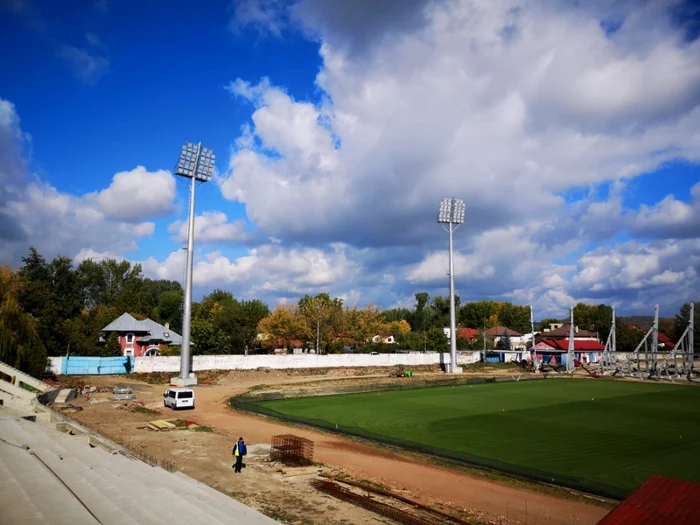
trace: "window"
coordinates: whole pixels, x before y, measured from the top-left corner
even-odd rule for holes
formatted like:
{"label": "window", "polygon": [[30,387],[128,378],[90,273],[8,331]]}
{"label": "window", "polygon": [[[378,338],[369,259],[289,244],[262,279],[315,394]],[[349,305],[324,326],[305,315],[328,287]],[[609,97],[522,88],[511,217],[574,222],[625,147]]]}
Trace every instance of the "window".
{"label": "window", "polygon": [[194,397],[193,396],[193,392],[189,391],[184,391],[186,392],[179,392],[178,398],[182,399],[186,399]]}
{"label": "window", "polygon": [[176,396],[176,392],[171,390],[170,392],[169,390],[168,397],[173,398],[177,397]]}
{"label": "window", "polygon": [[133,349],[125,349],[125,356],[128,357],[132,357],[133,355]]}
{"label": "window", "polygon": [[126,343],[129,344],[133,344],[134,342],[135,337],[133,333],[128,333],[126,336]]}

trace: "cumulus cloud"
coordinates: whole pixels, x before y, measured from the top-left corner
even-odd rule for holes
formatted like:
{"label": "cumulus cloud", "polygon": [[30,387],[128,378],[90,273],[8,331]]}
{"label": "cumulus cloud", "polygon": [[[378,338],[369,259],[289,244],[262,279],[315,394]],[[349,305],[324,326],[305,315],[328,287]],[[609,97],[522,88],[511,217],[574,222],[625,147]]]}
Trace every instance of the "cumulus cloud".
{"label": "cumulus cloud", "polygon": [[[207,211],[195,217],[195,238],[197,243],[227,243],[244,241],[250,239],[250,233],[246,231],[246,223],[243,218],[230,223],[227,216],[224,212],[211,211]],[[187,242],[187,221],[178,220],[169,225],[168,231],[174,234],[172,239],[178,242]]]}
{"label": "cumulus cloud", "polygon": [[[658,203],[631,210],[625,207],[626,181],[676,159],[700,161],[700,39],[690,40],[665,3],[548,3],[433,1],[402,3],[401,16],[384,21],[361,2],[327,3],[303,0],[281,10],[268,1],[266,15],[281,23],[300,24],[320,40],[323,64],[316,80],[321,96],[314,102],[298,100],[267,79],[235,79],[227,88],[237,99],[253,105],[251,120],[236,141],[227,172],[218,180],[224,197],[245,204],[250,219],[267,233],[288,243],[324,244],[339,242],[374,251],[392,249],[399,254],[374,267],[376,279],[392,266],[395,291],[403,279],[421,287],[446,282],[447,258],[434,219],[439,198],[450,194],[466,198],[468,219],[456,241],[456,274],[466,280],[473,295],[508,297],[538,301],[552,309],[579,298],[595,298],[598,291],[581,276],[599,260],[596,245],[613,255],[631,250],[627,244],[612,244],[622,235],[640,237],[636,250],[653,250],[641,238],[665,239],[687,258],[696,256],[696,246],[675,240],[698,237],[696,199],[688,204],[670,196]],[[660,265],[639,282],[672,290],[681,271]],[[603,199],[596,194],[599,186],[612,187]]]}
{"label": "cumulus cloud", "polygon": [[[30,177],[23,151],[26,145],[27,135],[22,131],[15,107],[8,101],[0,99],[0,240],[0,261],[15,265],[28,250],[30,244],[35,246],[48,257],[60,254],[81,259],[100,254],[121,255],[138,250],[137,240],[152,236],[155,230],[155,223],[141,219],[153,216],[154,212],[134,211],[124,216],[110,207],[116,201],[129,210],[133,200],[144,203],[140,196],[127,193],[130,177],[137,176],[145,178],[147,184],[156,181],[152,189],[162,187],[166,176],[173,178],[166,172],[148,173],[142,168],[116,175],[112,185],[102,192],[90,193],[80,196],[61,192],[51,185],[37,178]],[[157,195],[152,195],[149,204],[156,203],[155,211],[164,211]]]}
{"label": "cumulus cloud", "polygon": [[175,211],[174,201],[176,197],[176,181],[173,175],[167,170],[159,170],[151,173],[144,166],[137,166],[134,170],[121,172],[115,174],[109,187],[99,192],[95,197],[96,202],[105,215],[110,218],[127,221],[137,221],[147,217],[153,217],[171,214]]}
{"label": "cumulus cloud", "polygon": [[[358,276],[362,268],[360,263],[354,259],[349,248],[344,245],[336,244],[326,250],[304,247],[283,247],[278,244],[268,244],[252,249],[245,255],[233,261],[219,252],[212,252],[199,257],[194,266],[194,284],[201,287],[222,286],[233,289],[240,295],[253,297],[294,296],[332,290],[339,294],[349,282],[353,282]],[[157,278],[181,280],[184,273],[185,252],[182,250],[171,253],[163,262],[151,257],[141,263],[145,273]]]}

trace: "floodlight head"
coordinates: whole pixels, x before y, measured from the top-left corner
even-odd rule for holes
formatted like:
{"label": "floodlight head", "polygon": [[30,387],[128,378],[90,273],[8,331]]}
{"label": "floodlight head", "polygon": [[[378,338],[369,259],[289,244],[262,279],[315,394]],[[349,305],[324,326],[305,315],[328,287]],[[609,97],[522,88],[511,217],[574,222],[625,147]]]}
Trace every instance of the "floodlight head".
{"label": "floodlight head", "polygon": [[452,199],[443,199],[440,204],[438,216],[438,223],[450,223],[452,211]]}
{"label": "floodlight head", "polygon": [[448,223],[457,224],[464,224],[465,208],[465,204],[463,199],[446,198],[441,201],[438,216],[438,223],[450,224]]}
{"label": "floodlight head", "polygon": [[202,148],[200,144],[193,144],[189,142],[182,147],[180,156],[175,173],[176,175],[196,179],[203,182],[211,180],[214,166],[215,156],[210,148]]}

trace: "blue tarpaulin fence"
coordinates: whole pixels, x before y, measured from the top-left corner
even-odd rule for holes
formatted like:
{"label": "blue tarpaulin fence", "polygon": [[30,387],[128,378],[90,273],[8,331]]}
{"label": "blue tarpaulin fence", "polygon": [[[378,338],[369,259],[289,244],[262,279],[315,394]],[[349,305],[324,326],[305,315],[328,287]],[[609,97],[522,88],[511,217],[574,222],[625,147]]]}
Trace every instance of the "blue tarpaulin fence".
{"label": "blue tarpaulin fence", "polygon": [[131,373],[134,369],[135,357],[93,357],[67,356],[62,359],[61,368],[61,374],[66,375],[105,375],[126,374]]}

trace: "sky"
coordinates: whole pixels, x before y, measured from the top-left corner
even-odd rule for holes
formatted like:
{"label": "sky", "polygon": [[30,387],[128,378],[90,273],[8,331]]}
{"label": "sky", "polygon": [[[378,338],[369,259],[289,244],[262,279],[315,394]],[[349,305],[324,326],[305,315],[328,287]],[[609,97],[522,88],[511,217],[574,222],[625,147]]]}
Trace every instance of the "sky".
{"label": "sky", "polygon": [[217,288],[231,290],[237,298],[259,298],[271,305],[291,303],[307,293],[329,292],[350,304],[413,307],[415,293],[448,294],[448,235],[435,220],[441,198],[455,196],[466,201],[465,223],[455,231],[455,284],[462,301],[493,299],[533,305],[537,317],[563,316],[578,301],[616,305],[620,313],[650,315],[658,302],[662,316],[675,314],[682,303],[700,298],[700,2],[665,0],[549,0],[248,0],[200,2],[153,0],[148,2],[0,0],[0,171],[0,262],[17,268],[31,244],[48,258],[63,254],[74,260],[124,258],[141,265],[146,277],[184,280],[188,184],[173,174],[180,148],[186,141],[201,142],[216,153],[215,177],[196,189],[194,294],[197,299]]}

